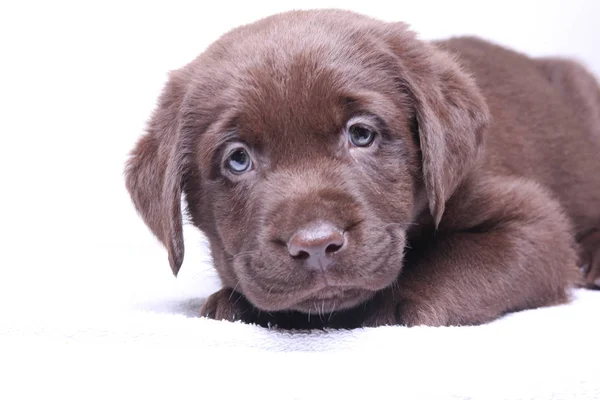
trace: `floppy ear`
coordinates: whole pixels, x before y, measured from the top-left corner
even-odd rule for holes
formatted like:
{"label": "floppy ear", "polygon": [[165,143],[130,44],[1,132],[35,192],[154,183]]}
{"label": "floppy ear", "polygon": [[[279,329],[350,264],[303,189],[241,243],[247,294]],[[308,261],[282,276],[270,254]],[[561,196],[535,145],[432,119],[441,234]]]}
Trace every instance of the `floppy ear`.
{"label": "floppy ear", "polygon": [[407,29],[406,24],[398,23],[390,41],[393,50],[401,69],[399,79],[404,89],[409,91],[413,98],[418,126],[422,157],[423,176],[431,214],[437,226],[442,218],[446,202],[474,165],[483,147],[483,134],[490,117],[486,101],[472,78],[462,70],[457,61],[448,53],[431,44],[416,39],[415,35]]}
{"label": "floppy ear", "polygon": [[137,210],[147,225],[168,251],[170,267],[176,276],[183,262],[184,248],[182,225],[181,200],[182,172],[184,161],[184,155],[178,129],[179,121],[178,115],[184,92],[184,84],[181,77],[173,72],[159,100],[158,106],[149,121],[146,134],[138,141],[130,156],[126,166],[125,175],[126,186]]}

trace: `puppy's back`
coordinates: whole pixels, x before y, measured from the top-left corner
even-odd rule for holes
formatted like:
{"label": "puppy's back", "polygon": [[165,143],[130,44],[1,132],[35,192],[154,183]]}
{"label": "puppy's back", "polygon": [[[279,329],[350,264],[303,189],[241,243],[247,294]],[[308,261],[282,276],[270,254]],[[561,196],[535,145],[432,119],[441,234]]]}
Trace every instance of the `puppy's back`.
{"label": "puppy's back", "polygon": [[535,59],[476,38],[465,37],[436,42],[439,47],[454,54],[462,66],[473,75],[487,100],[492,116],[492,122],[485,136],[486,143],[483,169],[477,173],[509,174],[527,177],[542,183],[553,190],[572,218],[579,233],[595,227],[600,221],[600,88],[596,79],[578,63],[568,60],[543,58]]}

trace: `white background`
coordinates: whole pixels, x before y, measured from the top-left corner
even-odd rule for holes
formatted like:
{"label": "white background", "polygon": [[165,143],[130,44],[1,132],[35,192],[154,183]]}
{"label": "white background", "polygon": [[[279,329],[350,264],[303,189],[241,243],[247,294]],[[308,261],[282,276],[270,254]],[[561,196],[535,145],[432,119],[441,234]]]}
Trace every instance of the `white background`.
{"label": "white background", "polygon": [[216,282],[210,279],[210,269],[200,235],[193,229],[186,227],[186,259],[179,279],[172,278],[164,251],[136,214],[124,189],[122,170],[127,153],[141,134],[169,70],[183,66],[227,30],[276,12],[297,8],[326,7],[348,8],[387,20],[405,20],[426,39],[473,33],[533,55],[568,55],[578,58],[600,75],[600,2],[593,0],[497,1],[352,1],[241,2],[201,1],[131,2],[4,1],[0,6],[0,217],[1,253],[0,306],[7,312],[28,316],[87,306],[86,299],[94,298],[97,309],[120,305],[124,298],[155,307],[177,307],[169,299],[203,297],[215,288]]}

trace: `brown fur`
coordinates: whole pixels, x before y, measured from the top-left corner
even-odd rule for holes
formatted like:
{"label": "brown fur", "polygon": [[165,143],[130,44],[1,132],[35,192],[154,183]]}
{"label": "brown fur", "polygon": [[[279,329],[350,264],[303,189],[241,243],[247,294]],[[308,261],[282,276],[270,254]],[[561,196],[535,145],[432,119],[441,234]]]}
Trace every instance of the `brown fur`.
{"label": "brown fur", "polygon": [[[126,172],[127,187],[142,218],[168,249],[170,265],[176,275],[183,260],[182,212],[179,204],[183,192],[192,222],[207,235],[224,289],[210,297],[201,311],[205,316],[289,327],[476,324],[490,321],[508,312],[567,302],[570,289],[581,282],[591,288],[600,276],[600,90],[595,79],[578,64],[562,59],[534,59],[475,38],[459,38],[430,43],[419,40],[401,23],[386,23],[345,11],[289,11],[228,32],[191,63],[172,73],[145,135],[133,151]],[[307,268],[307,261],[288,251],[290,237],[322,220],[344,234],[344,245],[333,253],[327,268]],[[376,135],[371,147],[356,147],[349,143],[348,122],[359,117]],[[254,167],[246,173],[234,174],[224,165],[229,153],[241,146],[249,152]],[[587,265],[583,280],[577,263]]]}

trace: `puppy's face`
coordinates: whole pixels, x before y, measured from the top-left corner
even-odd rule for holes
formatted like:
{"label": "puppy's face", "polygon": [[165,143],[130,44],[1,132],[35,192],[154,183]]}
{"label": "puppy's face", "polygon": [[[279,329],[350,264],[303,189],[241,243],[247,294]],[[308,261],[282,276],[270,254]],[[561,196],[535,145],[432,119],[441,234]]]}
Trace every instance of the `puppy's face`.
{"label": "puppy's face", "polygon": [[[429,64],[434,61],[448,62],[417,51],[422,45],[400,26],[381,31],[377,22],[345,12],[302,12],[279,15],[228,33],[188,66],[173,74],[145,137],[138,143],[128,169],[128,188],[145,221],[168,248],[173,269],[176,273],[183,258],[179,198],[183,190],[193,223],[208,235],[216,267],[225,285],[243,293],[257,307],[267,311],[286,310],[327,312],[356,306],[395,281],[401,269],[408,227],[427,203],[437,222],[457,177],[445,175],[474,158],[480,121],[456,142],[452,156],[443,151],[445,132],[437,133],[447,119],[457,125],[471,123],[481,110],[464,107],[467,115],[442,107],[443,86],[429,96],[414,85],[430,76],[432,86],[439,77],[432,72],[437,67],[453,83],[472,83],[453,66],[444,68]],[[473,100],[456,95],[446,100],[456,108]],[[408,54],[404,61],[397,54],[404,51]]]}
{"label": "puppy's face", "polygon": [[[265,310],[291,309],[308,312],[315,309],[326,311],[354,306],[394,281],[401,267],[406,228],[412,219],[414,198],[418,184],[418,148],[411,122],[415,117],[404,94],[386,89],[395,87],[392,75],[380,65],[370,65],[365,60],[349,72],[348,64],[357,63],[357,55],[327,60],[322,49],[307,49],[275,63],[262,57],[250,70],[234,71],[237,80],[234,104],[225,102],[215,121],[195,145],[195,166],[200,173],[199,184],[188,185],[187,195],[190,212],[198,224],[213,235],[213,252],[222,252],[222,275],[229,285],[241,291],[258,307]],[[204,223],[206,214],[213,216]]]}

